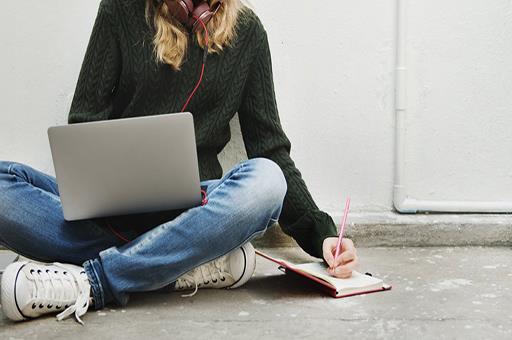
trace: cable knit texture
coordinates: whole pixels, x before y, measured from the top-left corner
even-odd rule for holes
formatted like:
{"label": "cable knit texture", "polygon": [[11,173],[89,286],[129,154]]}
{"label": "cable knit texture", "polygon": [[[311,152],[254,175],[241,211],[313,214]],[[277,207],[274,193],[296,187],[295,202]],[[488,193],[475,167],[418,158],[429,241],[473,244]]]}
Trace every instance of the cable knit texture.
{"label": "cable knit texture", "polygon": [[[271,59],[266,31],[255,13],[248,9],[240,14],[237,24],[237,36],[233,43],[220,54],[210,54],[207,61],[204,80],[186,110],[193,114],[201,180],[222,178],[222,168],[217,157],[231,138],[229,122],[238,111],[241,130],[248,158],[263,157],[273,160],[280,166],[286,178],[288,187],[279,223],[285,233],[292,236],[305,251],[316,257],[322,257],[322,243],[325,237],[336,236],[336,227],[331,217],[317,207],[290,155],[291,143],[283,131],[278,114],[274,91]],[[155,62],[152,40],[154,30],[145,21],[145,0],[102,0],[99,9],[87,49],[76,88],[68,120],[70,124],[74,123],[178,112],[197,81],[200,72],[202,52],[195,39],[190,39],[186,57],[180,71],[173,71],[169,65]],[[114,226],[122,228],[150,228],[178,214],[174,211],[113,217],[108,219]]]}

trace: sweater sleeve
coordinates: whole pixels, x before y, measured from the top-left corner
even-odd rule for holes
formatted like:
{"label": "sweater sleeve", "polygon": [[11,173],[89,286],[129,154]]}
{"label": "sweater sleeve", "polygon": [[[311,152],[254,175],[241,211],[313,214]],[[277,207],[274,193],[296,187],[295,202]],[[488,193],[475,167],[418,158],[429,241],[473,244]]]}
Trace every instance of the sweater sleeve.
{"label": "sweater sleeve", "polygon": [[271,57],[266,33],[263,29],[264,33],[260,41],[259,49],[250,68],[244,89],[242,101],[238,111],[242,135],[247,153],[248,158],[263,157],[273,160],[280,166],[285,176],[288,188],[285,196],[279,224],[284,232],[293,237],[306,252],[315,257],[322,258],[322,243],[325,238],[337,235],[336,225],[331,217],[317,207],[299,171],[290,156],[291,144],[283,130],[278,113],[274,90]]}
{"label": "sweater sleeve", "polygon": [[121,57],[119,45],[113,21],[113,0],[102,0],[95,21],[82,65],[74,94],[68,119],[69,124],[82,122],[102,120],[108,119],[113,110],[113,97],[118,80],[121,68]]}

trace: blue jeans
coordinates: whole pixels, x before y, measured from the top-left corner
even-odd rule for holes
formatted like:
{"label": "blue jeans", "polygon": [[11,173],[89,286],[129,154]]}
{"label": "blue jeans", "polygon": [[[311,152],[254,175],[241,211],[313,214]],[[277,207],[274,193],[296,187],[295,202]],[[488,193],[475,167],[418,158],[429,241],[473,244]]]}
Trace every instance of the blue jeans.
{"label": "blue jeans", "polygon": [[112,301],[124,306],[128,301],[129,293],[156,290],[173,283],[180,276],[196,267],[226,254],[265,232],[267,228],[278,221],[287,187],[285,178],[278,164],[266,158],[252,158],[238,163],[221,178],[201,182],[201,186],[206,188],[208,204],[185,210],[175,218],[139,235],[129,243],[125,243],[95,219],[72,221],[64,220],[57,186],[55,178],[20,163],[0,161],[0,244],[26,257],[45,262],[61,262],[83,265],[91,285],[95,308],[100,309]]}

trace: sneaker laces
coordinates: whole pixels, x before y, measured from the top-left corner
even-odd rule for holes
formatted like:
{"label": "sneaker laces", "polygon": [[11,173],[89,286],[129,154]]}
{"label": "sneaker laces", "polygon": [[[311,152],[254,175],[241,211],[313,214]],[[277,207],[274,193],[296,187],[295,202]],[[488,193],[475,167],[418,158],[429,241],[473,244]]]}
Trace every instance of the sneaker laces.
{"label": "sneaker laces", "polygon": [[75,269],[60,263],[53,263],[52,266],[62,269],[62,274],[59,274],[55,271],[50,269],[42,270],[30,270],[35,283],[32,292],[32,298],[39,302],[40,306],[51,306],[59,301],[63,301],[72,300],[76,297],[75,303],[69,306],[63,311],[57,315],[57,320],[61,321],[70,315],[74,313],[77,320],[80,324],[84,324],[80,317],[85,314],[89,306],[90,286],[81,276],[81,272],[79,272]]}
{"label": "sneaker laces", "polygon": [[177,279],[175,285],[177,289],[191,288],[195,286],[195,288],[193,292],[189,294],[183,294],[182,297],[189,297],[193,296],[197,293],[199,286],[209,284],[211,280],[214,284],[218,280],[225,281],[227,276],[234,278],[227,270],[226,256],[224,256],[197,267]]}

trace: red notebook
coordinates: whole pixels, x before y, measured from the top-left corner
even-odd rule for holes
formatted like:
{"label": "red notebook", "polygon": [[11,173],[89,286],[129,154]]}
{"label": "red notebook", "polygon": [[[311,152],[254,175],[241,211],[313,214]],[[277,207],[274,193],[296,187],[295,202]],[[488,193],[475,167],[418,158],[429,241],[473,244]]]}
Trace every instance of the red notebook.
{"label": "red notebook", "polygon": [[302,264],[294,264],[284,260],[275,258],[256,249],[257,254],[265,258],[278,264],[280,269],[284,271],[287,275],[293,276],[303,281],[309,282],[317,286],[333,297],[338,298],[384,291],[390,290],[392,287],[384,282],[380,279],[367,274],[362,274],[353,270],[351,278],[345,279],[336,278],[330,275],[326,271],[326,265],[322,262],[314,262]]}

